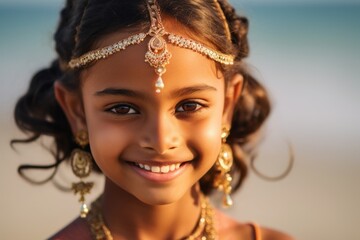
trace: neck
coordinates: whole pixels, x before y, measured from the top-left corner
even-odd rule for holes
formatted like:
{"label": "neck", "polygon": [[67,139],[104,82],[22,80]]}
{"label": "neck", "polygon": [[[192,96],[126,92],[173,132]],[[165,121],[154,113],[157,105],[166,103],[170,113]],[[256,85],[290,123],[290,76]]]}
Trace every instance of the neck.
{"label": "neck", "polygon": [[150,205],[143,202],[114,184],[114,183],[107,179],[105,184],[105,188],[103,196],[102,209],[104,220],[110,231],[114,239],[181,239],[191,234],[198,222],[201,210],[200,201],[200,191],[197,185],[187,192],[179,199],[172,203],[160,205]]}

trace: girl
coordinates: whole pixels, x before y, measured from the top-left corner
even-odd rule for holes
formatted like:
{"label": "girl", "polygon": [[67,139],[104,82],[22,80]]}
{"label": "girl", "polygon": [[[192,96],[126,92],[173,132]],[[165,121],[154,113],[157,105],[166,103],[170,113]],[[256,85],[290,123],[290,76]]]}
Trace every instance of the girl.
{"label": "girl", "polygon": [[[249,144],[268,115],[270,108],[265,90],[246,70],[243,60],[248,54],[247,32],[248,23],[246,18],[238,16],[226,0],[198,0],[194,1],[146,0],[117,1],[89,0],[67,0],[55,37],[58,57],[48,69],[41,70],[32,79],[29,90],[18,102],[15,111],[16,122],[21,129],[31,134],[27,142],[34,141],[42,135],[54,136],[56,163],[50,166],[57,168],[60,163],[69,158],[74,174],[82,180],[73,184],[73,190],[80,195],[81,216],[54,235],[51,239],[247,239],[290,239],[288,235],[252,224],[237,222],[212,207],[207,198],[214,188],[224,192],[224,206],[232,205],[230,192],[239,188],[247,172],[245,161],[250,154]],[[85,198],[94,183],[82,181],[93,169],[102,172],[106,177],[103,195],[88,209]],[[20,174],[27,167],[19,167]]]}

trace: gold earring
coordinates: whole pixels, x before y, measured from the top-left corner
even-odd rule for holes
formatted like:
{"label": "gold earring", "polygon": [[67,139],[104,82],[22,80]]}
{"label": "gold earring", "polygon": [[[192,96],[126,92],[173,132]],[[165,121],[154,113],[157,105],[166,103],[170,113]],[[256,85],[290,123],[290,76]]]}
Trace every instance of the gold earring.
{"label": "gold earring", "polygon": [[223,128],[221,136],[222,142],[221,149],[216,162],[215,167],[216,175],[214,181],[214,187],[223,192],[224,193],[223,200],[223,207],[229,207],[233,205],[233,201],[230,195],[232,190],[231,182],[233,177],[230,175],[230,171],[233,164],[233,157],[232,150],[229,144],[225,143],[230,131],[226,128]]}
{"label": "gold earring", "polygon": [[80,178],[80,182],[74,183],[72,185],[72,189],[76,195],[78,192],[80,195],[79,202],[81,203],[80,216],[81,218],[85,218],[89,210],[86,204],[84,195],[90,192],[94,184],[93,182],[83,182],[82,178],[89,176],[91,172],[92,168],[92,158],[91,154],[83,150],[89,142],[88,139],[88,134],[86,130],[81,130],[76,134],[75,141],[82,149],[77,148],[72,151],[71,158],[71,167],[73,172],[76,176]]}

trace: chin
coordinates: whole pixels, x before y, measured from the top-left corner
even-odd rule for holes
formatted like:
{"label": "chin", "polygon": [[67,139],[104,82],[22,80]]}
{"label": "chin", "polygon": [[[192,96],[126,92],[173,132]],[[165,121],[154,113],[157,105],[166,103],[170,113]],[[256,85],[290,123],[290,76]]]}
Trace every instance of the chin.
{"label": "chin", "polygon": [[148,205],[155,206],[167,205],[170,204],[175,203],[184,199],[185,198],[190,198],[192,197],[191,190],[191,186],[189,189],[183,188],[165,187],[161,187],[163,188],[150,188],[146,190],[141,192],[133,193],[134,196],[140,201]]}
{"label": "chin", "polygon": [[140,194],[135,194],[134,196],[140,201],[148,205],[155,206],[166,205],[171,204],[177,202],[188,195],[188,191],[179,189],[148,189],[148,190]]}

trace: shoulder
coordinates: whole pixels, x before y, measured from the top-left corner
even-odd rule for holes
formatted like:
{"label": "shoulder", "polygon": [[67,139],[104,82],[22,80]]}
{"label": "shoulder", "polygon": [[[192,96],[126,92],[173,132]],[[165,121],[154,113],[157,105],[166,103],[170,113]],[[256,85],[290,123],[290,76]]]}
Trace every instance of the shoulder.
{"label": "shoulder", "polygon": [[55,234],[49,238],[47,239],[52,240],[69,240],[74,239],[74,236],[76,236],[76,239],[81,239],[85,240],[87,239],[91,240],[92,239],[89,227],[88,226],[86,220],[85,220],[81,218],[77,218],[72,222]]}
{"label": "shoulder", "polygon": [[262,240],[294,240],[294,238],[290,236],[289,235],[279,231],[273,229],[261,227],[261,230]]}
{"label": "shoulder", "polygon": [[242,223],[230,217],[219,211],[216,211],[217,226],[219,237],[220,239],[227,240],[243,239],[244,240],[294,240],[293,238],[286,234],[276,230],[259,226],[255,224],[251,223]]}

